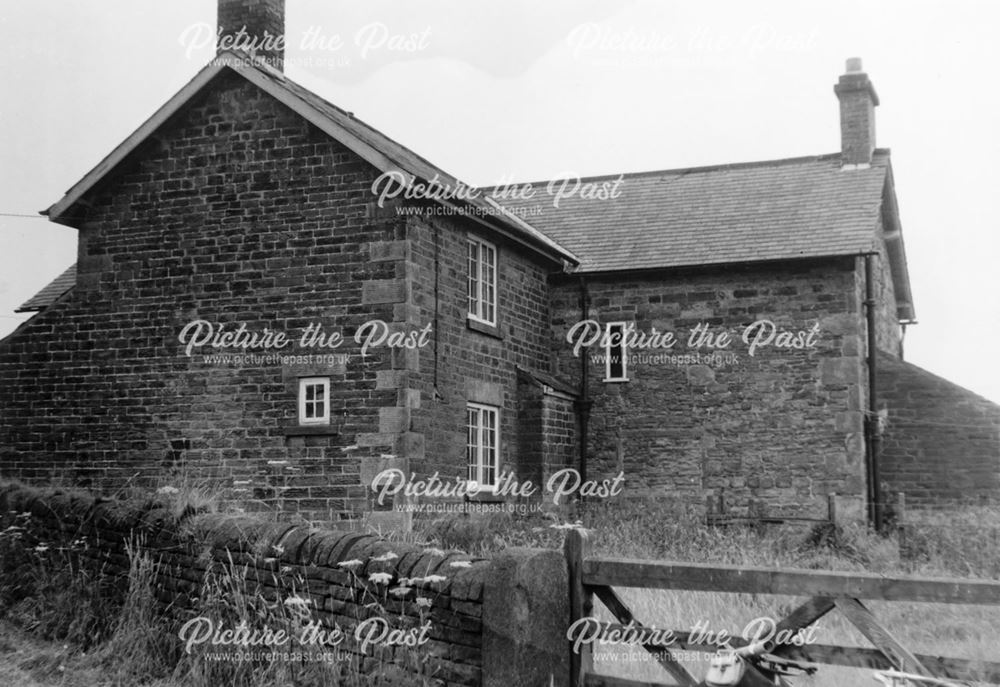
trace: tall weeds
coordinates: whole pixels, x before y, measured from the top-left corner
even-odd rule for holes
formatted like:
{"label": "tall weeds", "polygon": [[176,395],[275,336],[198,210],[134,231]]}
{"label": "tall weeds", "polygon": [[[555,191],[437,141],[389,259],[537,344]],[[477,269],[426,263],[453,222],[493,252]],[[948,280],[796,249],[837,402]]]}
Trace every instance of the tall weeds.
{"label": "tall weeds", "polygon": [[178,640],[164,608],[156,599],[157,582],[160,566],[141,546],[139,542],[131,540],[126,548],[130,564],[128,579],[128,590],[115,620],[110,637],[94,653],[91,660],[101,665],[114,685],[139,685],[171,675],[179,656]]}
{"label": "tall weeds", "polygon": [[108,575],[103,565],[95,566],[84,554],[89,544],[81,537],[68,537],[69,543],[48,542],[35,536],[31,526],[32,514],[26,513],[8,514],[7,525],[0,534],[0,615],[44,638],[64,641],[84,649],[101,643],[110,635],[114,618],[121,603],[122,590],[120,582]]}

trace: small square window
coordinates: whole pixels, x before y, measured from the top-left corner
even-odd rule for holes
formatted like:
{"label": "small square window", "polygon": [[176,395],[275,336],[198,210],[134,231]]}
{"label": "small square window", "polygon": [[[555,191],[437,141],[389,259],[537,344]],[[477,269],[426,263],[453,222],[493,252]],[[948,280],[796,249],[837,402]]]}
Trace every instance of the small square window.
{"label": "small square window", "polygon": [[623,322],[613,322],[606,325],[604,341],[606,369],[604,381],[628,381],[627,372],[627,365],[628,349],[625,344],[625,335],[628,330],[627,324]]}
{"label": "small square window", "polygon": [[494,245],[476,238],[468,237],[468,316],[472,319],[493,326],[497,324],[497,250]]}
{"label": "small square window", "polygon": [[330,380],[326,377],[309,377],[299,379],[298,410],[299,424],[329,424],[330,412]]}
{"label": "small square window", "polygon": [[467,406],[467,473],[469,482],[484,490],[494,490],[497,486],[499,474],[499,407],[470,403]]}

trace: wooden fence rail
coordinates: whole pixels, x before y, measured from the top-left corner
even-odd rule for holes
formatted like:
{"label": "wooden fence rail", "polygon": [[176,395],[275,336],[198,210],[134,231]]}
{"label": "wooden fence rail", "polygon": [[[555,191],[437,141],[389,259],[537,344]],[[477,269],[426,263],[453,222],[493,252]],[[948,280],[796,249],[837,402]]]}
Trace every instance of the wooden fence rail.
{"label": "wooden fence rail", "polygon": [[[727,593],[751,593],[808,597],[800,606],[776,623],[776,631],[787,631],[786,637],[803,631],[831,611],[837,610],[874,645],[874,649],[831,645],[782,643],[768,646],[768,653],[780,659],[817,664],[837,665],[875,670],[895,669],[925,676],[1000,684],[1000,663],[911,653],[879,623],[861,600],[876,600],[1000,606],[1000,582],[953,579],[886,577],[874,574],[808,571],[601,558],[591,555],[588,532],[578,529],[568,531],[564,546],[569,574],[571,623],[597,623],[593,610],[595,596],[619,622],[600,624],[606,637],[632,632],[679,685],[696,686],[699,682],[673,655],[678,649],[713,653],[719,648],[682,631],[669,631],[670,644],[645,639],[656,636],[655,630],[667,632],[666,627],[642,625],[613,588],[628,587]],[[644,683],[594,673],[592,643],[583,644],[575,650],[570,642],[571,687],[654,687],[654,683]],[[750,666],[748,670],[751,682],[766,679]],[[733,648],[745,647],[748,641],[736,637],[730,641]]]}

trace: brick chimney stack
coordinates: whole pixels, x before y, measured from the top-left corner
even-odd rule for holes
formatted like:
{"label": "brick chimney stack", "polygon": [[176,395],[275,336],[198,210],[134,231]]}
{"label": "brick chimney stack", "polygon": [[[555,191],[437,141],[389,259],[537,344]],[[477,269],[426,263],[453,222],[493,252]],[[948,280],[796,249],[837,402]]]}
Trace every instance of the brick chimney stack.
{"label": "brick chimney stack", "polygon": [[849,58],[846,63],[846,73],[839,77],[839,82],[833,87],[840,103],[840,114],[842,165],[846,167],[863,166],[870,165],[876,144],[874,108],[879,105],[879,100],[873,85],[867,74],[863,71],[861,58]]}
{"label": "brick chimney stack", "polygon": [[217,47],[219,52],[236,49],[251,54],[279,71],[283,70],[285,42],[284,34],[285,22],[284,0],[218,0],[217,19],[218,26]]}

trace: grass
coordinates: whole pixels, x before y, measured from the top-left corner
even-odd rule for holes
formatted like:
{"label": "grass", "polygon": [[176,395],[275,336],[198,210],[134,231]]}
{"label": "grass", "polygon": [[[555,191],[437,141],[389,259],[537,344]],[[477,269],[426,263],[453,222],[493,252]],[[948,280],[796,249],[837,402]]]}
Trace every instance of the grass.
{"label": "grass", "polygon": [[165,679],[171,675],[179,657],[179,650],[172,632],[172,628],[154,594],[160,565],[144,552],[140,542],[133,541],[126,547],[129,560],[128,588],[120,607],[117,611],[111,636],[96,649],[91,660],[104,669],[106,678],[113,684],[146,684]]}
{"label": "grass", "polygon": [[[661,500],[617,503],[598,503],[578,513],[540,515],[528,520],[499,515],[484,519],[444,519],[422,523],[422,535],[444,547],[456,546],[485,556],[509,546],[560,546],[562,538],[559,521],[578,520],[591,531],[594,554],[608,557],[654,559],[735,565],[874,572],[884,574],[1000,579],[1000,510],[982,507],[937,514],[910,513],[904,535],[878,536],[863,526],[803,528],[789,525],[764,528],[706,528],[699,512]],[[986,660],[1000,659],[995,631],[1000,625],[1000,608],[935,604],[873,602],[868,605],[883,624],[912,652]],[[676,592],[659,590],[619,589],[620,594],[641,622],[663,628],[690,630],[697,622],[714,631],[723,630],[738,635],[750,621],[763,617],[779,619],[805,599],[770,595]],[[645,651],[604,644],[595,653],[595,669],[608,675],[673,684],[665,671]],[[815,634],[817,643],[871,647],[864,636],[834,611],[817,623]],[[825,665],[814,676],[796,678],[794,684],[821,687],[874,683],[870,672]],[[708,654],[689,652],[682,654],[695,676],[704,675]],[[599,602],[598,613],[602,620],[613,620]]]}
{"label": "grass", "polygon": [[0,534],[0,614],[43,638],[64,641],[85,650],[109,637],[112,629],[109,619],[113,617],[120,591],[115,580],[87,564],[82,554],[88,543],[81,538],[69,537],[69,543],[61,545],[39,541],[30,537],[30,513],[21,513],[5,519],[8,524]]}
{"label": "grass", "polygon": [[[177,614],[166,612],[155,596],[158,567],[137,542],[129,547],[130,568],[127,583],[83,564],[85,540],[71,536],[62,547],[32,539],[29,514],[1,514],[0,529],[0,683],[72,687],[77,685],[183,687],[335,684],[350,687],[434,683],[434,670],[425,653],[413,652],[405,657],[409,670],[405,674],[392,655],[375,655],[362,667],[356,655],[343,655],[333,662],[316,655],[283,661],[260,660],[224,661],[210,655],[218,647],[197,646],[185,653],[177,635]],[[591,530],[594,551],[601,556],[919,575],[1000,579],[1000,512],[990,508],[965,509],[947,514],[909,514],[904,534],[881,538],[861,526],[836,528],[769,527],[765,529],[704,527],[699,512],[666,501],[595,503],[582,510],[519,516],[457,517],[421,521],[413,533],[391,533],[390,539],[463,550],[486,558],[510,546],[561,547],[566,522],[577,522]],[[997,642],[992,628],[1000,627],[1000,608],[897,603],[870,603],[873,612],[906,647],[917,653],[997,660]],[[221,625],[299,629],[312,619],[308,603],[285,603],[292,599],[311,599],[309,586],[290,569],[277,570],[269,587],[287,590],[282,596],[246,585],[246,571],[231,561],[213,562],[206,574],[195,611]],[[761,617],[780,618],[802,600],[782,596],[619,589],[639,620],[652,625],[688,631],[694,624],[738,634],[749,621]],[[604,644],[596,653],[597,671],[617,676],[671,684],[665,672],[646,653]],[[167,506],[177,519],[220,507],[212,492],[186,488],[133,496]],[[819,643],[867,646],[863,636],[833,612],[817,624],[816,638]],[[796,679],[795,685],[822,686],[874,683],[863,671],[824,666],[815,676]],[[383,593],[368,590],[363,600],[368,613],[388,615],[395,606]],[[698,676],[704,673],[706,654],[691,654],[689,668]]]}
{"label": "grass", "polygon": [[[324,595],[311,596],[307,582],[293,567],[277,567],[262,587],[255,584],[246,566],[205,558],[208,566],[193,608],[179,609],[157,601],[160,567],[140,542],[132,541],[127,546],[129,573],[120,578],[86,558],[87,540],[76,536],[66,545],[40,541],[30,513],[0,513],[0,684],[111,687],[154,685],[158,687],[307,687],[311,685],[339,685],[343,687],[388,687],[392,685],[434,685],[435,658],[431,653],[402,646],[376,644],[361,652],[350,641],[338,646],[293,642],[278,646],[248,647],[207,643],[185,646],[179,633],[185,619],[206,619],[217,629],[247,628],[248,632],[282,629],[295,638],[317,622],[312,604]],[[377,616],[394,628],[418,626],[427,619],[423,607],[418,618],[409,617],[386,585],[370,585],[353,573],[357,594],[352,608],[354,623]],[[116,508],[125,511],[132,505],[165,507],[179,525],[185,517],[218,508],[211,493],[174,488],[160,489],[153,495],[137,493]],[[276,552],[259,550],[260,558],[275,556]]]}

